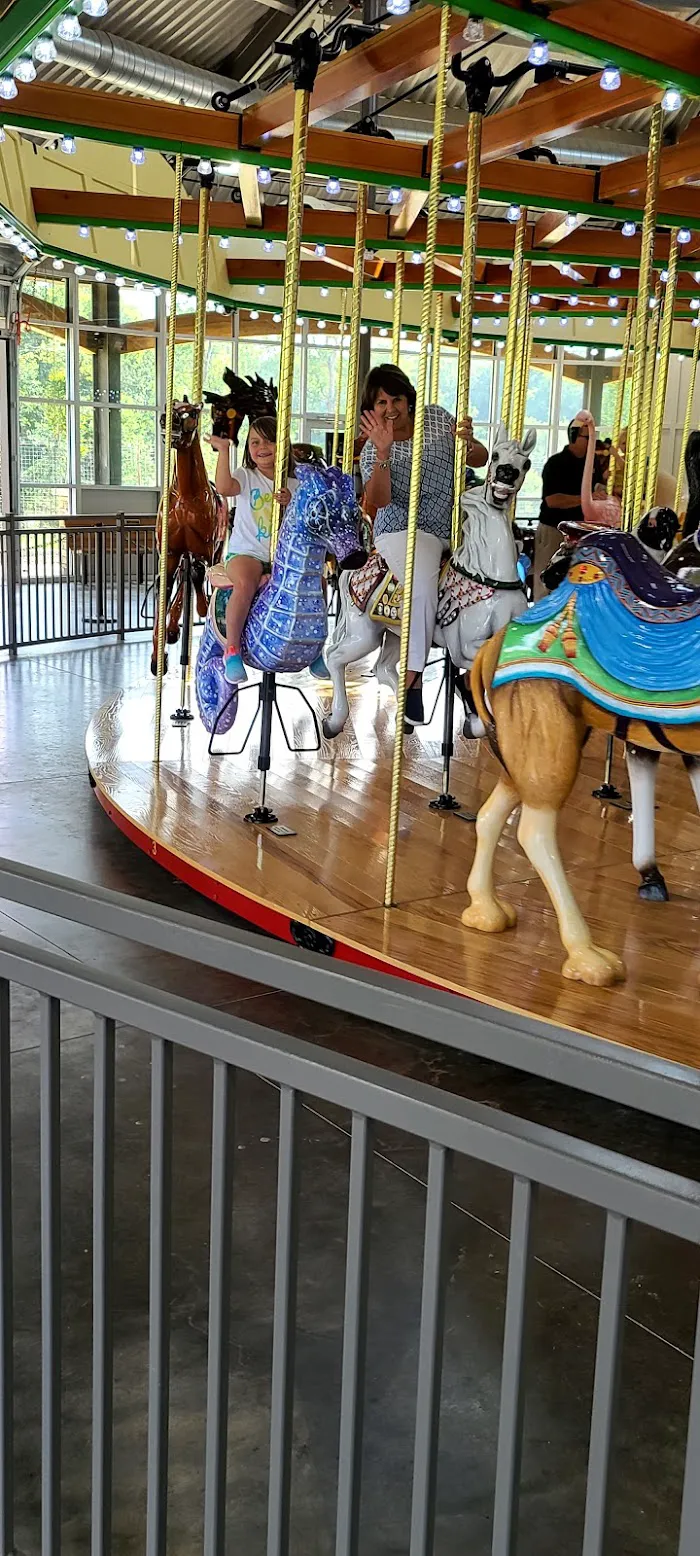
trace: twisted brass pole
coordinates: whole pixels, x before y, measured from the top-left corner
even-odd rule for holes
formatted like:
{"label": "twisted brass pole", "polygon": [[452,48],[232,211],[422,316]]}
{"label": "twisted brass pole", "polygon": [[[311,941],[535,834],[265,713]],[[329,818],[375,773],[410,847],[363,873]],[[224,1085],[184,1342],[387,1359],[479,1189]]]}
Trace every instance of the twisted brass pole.
{"label": "twisted brass pole", "polygon": [[652,110],[648,145],[646,195],[641,240],[638,297],[634,335],[634,351],[623,499],[623,528],[632,529],[636,517],[637,459],[639,454],[645,459],[645,451],[640,439],[645,379],[648,314],[655,232],[659,169],[661,151],[663,111],[658,103]]}
{"label": "twisted brass pole", "polygon": [[365,252],[365,238],[367,214],[367,185],[358,183],[357,191],[355,245],[354,252],[346,397],[346,405],[342,468],[344,473],[352,474],[354,463],[354,446],[357,409],[360,339]]}
{"label": "twisted brass pole", "polygon": [[[456,420],[458,427],[469,414],[469,407],[475,277],[482,127],[483,114],[479,112],[470,112],[467,121],[467,134],[466,179],[461,276],[461,298],[459,318],[457,376]],[[458,436],[455,440],[454,465],[454,489],[452,523],[452,550],[456,549],[461,540],[461,497],[464,487],[468,459],[465,442]]]}
{"label": "twisted brass pole", "polygon": [[645,503],[647,509],[654,505],[659,466],[672,337],[678,274],[678,253],[677,228],[670,232],[670,248],[667,281],[664,294],[662,323],[660,335],[660,353],[656,386],[654,397]]}
{"label": "twisted brass pole", "polygon": [[526,225],[527,215],[524,207],[519,217],[515,232],[513,266],[510,289],[503,371],[503,385],[501,403],[501,419],[506,428],[510,428],[514,393],[515,373],[518,345],[517,324],[520,307]]}
{"label": "twisted brass pole", "polygon": [[624,410],[624,400],[635,311],[633,300],[629,300],[627,309],[625,329],[617,388],[611,440],[611,449],[607,487],[610,496],[614,492],[615,474],[615,458],[614,451],[619,444]]}
{"label": "twisted brass pole", "polygon": [[438,216],[443,155],[447,76],[449,62],[450,6],[442,1],[440,24],[440,45],[435,92],[434,124],[428,205],[424,277],[421,308],[420,345],[414,423],[408,515],[403,607],[400,641],[395,735],[391,786],[384,907],[393,905],[403,753],[403,734],[416,536],[419,518],[428,358]]}
{"label": "twisted brass pole", "polygon": [[194,323],[192,398],[195,405],[202,401],[203,385],[203,376],[206,330],[206,312],[208,277],[210,187],[203,182],[200,187],[198,215],[198,249],[196,290],[196,309]]}
{"label": "twisted brass pole", "polygon": [[430,404],[439,404],[440,359],[441,355],[443,315],[444,309],[444,296],[443,292],[438,292],[435,300],[430,381]]}
{"label": "twisted brass pole", "polygon": [[679,463],[674,499],[674,510],[679,517],[682,488],[685,452],[691,427],[693,403],[700,346],[700,326],[695,331],[695,337],[690,366],[690,373]]}
{"label": "twisted brass pole", "polygon": [[342,396],[343,356],[347,301],[347,291],[344,287],[342,292],[341,313],[339,332],[339,342],[336,391],[333,430],[331,464],[335,468],[337,458],[340,421],[340,412]]}
{"label": "twisted brass pole", "polygon": [[392,348],[391,359],[393,364],[398,366],[400,354],[403,300],[405,273],[405,254],[401,251],[396,254],[392,326]]}
{"label": "twisted brass pole", "polygon": [[[294,93],[293,137],[288,202],[287,232],[282,315],[279,384],[277,408],[277,431],[274,476],[274,492],[284,489],[287,480],[291,423],[302,229],[304,184],[307,155],[308,123],[310,91],[297,89]],[[270,543],[272,556],[275,550],[281,519],[279,503],[273,500]]]}
{"label": "twisted brass pole", "polygon": [[177,153],[175,160],[175,183],[173,203],[173,223],[171,257],[170,304],[166,368],[166,395],[162,482],[160,506],[160,571],[159,578],[154,761],[159,764],[162,715],[162,688],[164,672],[168,553],[168,530],[172,460],[172,428],[174,393],[175,350],[177,321],[177,298],[183,165],[182,153]]}
{"label": "twisted brass pole", "polygon": [[634,505],[637,518],[641,517],[644,501],[647,466],[647,452],[649,448],[651,418],[661,313],[662,285],[659,274],[656,281],[649,325],[649,338],[646,355],[643,401],[639,423],[638,454],[636,462],[636,471]]}
{"label": "twisted brass pole", "polygon": [[531,265],[527,260],[523,265],[522,273],[520,303],[517,329],[518,347],[514,380],[510,431],[513,437],[522,438],[531,353],[530,316],[530,301],[529,294]]}

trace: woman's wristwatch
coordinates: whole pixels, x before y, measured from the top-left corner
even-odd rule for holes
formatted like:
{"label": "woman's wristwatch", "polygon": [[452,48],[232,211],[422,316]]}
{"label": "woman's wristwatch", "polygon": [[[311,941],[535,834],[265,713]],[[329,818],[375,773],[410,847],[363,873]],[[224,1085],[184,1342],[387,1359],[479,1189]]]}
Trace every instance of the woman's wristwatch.
{"label": "woman's wristwatch", "polygon": [[381,460],[377,459],[375,462],[375,468],[381,470],[390,469],[390,459],[385,459]]}

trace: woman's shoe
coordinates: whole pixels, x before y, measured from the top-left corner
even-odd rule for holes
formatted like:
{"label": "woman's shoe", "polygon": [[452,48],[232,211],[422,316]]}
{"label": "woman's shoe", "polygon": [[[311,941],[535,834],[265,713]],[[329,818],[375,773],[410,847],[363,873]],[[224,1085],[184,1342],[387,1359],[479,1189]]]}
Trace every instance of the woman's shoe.
{"label": "woman's shoe", "polygon": [[421,724],[425,722],[422,687],[414,684],[407,690],[405,705],[405,721],[412,725]]}
{"label": "woman's shoe", "polygon": [[232,685],[238,685],[246,682],[248,678],[246,669],[242,660],[240,653],[231,651],[226,653],[224,657],[224,676],[227,682]]}

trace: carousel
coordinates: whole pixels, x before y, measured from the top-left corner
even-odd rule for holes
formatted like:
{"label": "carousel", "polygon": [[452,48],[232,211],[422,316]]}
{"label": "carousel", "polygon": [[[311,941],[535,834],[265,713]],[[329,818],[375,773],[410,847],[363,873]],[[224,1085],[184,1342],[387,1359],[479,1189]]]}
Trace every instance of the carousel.
{"label": "carousel", "polygon": [[[399,360],[409,244],[421,245],[418,371],[406,465],[407,519],[400,567],[372,537],[351,428],[371,438],[376,419],[358,421],[363,307],[377,225],[367,188],[392,176],[402,148],[379,137],[346,137],[342,155],[357,168],[353,252],[339,328],[346,366],[343,405],[339,372],[331,458],[292,443],[295,337],[312,216],[304,204],[306,171],[319,160],[321,129],[344,45],[355,60],[377,44],[372,32],[326,44],[309,27],[286,46],[292,81],[276,130],[290,186],[282,231],[285,243],[279,369],[274,383],[230,374],[224,386],[203,383],[212,212],[210,163],[201,164],[192,382],[176,378],[176,324],[183,200],[183,146],[175,154],[163,486],[158,519],[159,585],[150,677],[96,709],[87,732],[87,758],[96,799],[121,832],[166,871],[253,927],[326,956],[464,995],[466,1022],[480,1000],[665,1060],[700,1063],[698,1024],[700,781],[700,564],[695,533],[682,540],[679,468],[673,517],[655,501],[675,314],[680,298],[684,200],[660,194],[672,68],[626,50],[622,113],[651,108],[648,150],[636,184],[639,228],[620,351],[607,489],[592,479],[596,426],[590,414],[578,419],[588,441],[582,491],[583,524],[562,526],[561,550],[544,575],[550,589],[533,604],[517,526],[517,504],[537,440],[525,412],[541,277],[564,226],[552,161],[511,160],[508,186],[519,197],[515,220],[498,223],[508,297],[499,427],[479,470],[470,419],[475,293],[484,272],[480,204],[509,109],[493,113],[495,79],[487,57],[465,47],[465,7],[445,5],[429,12],[436,79],[433,134],[391,262],[393,324],[386,362]],[[276,417],[269,568],[263,558],[238,640],[232,643],[228,509],[204,469],[200,440],[210,432],[233,450],[268,417]],[[421,687],[412,648],[423,562],[425,451],[434,432],[447,248],[459,292],[456,408],[449,421],[450,493],[432,644]],[[600,93],[601,53],[616,47],[557,22],[551,37],[577,39],[577,64],[547,73],[548,47],[541,37],[530,144],[541,134],[547,92],[555,115],[567,93]],[[577,230],[604,197],[604,179],[575,174],[584,213],[569,220],[563,249],[581,267],[605,239]],[[217,94],[206,144],[235,143],[226,94]],[[463,221],[444,243],[445,179],[458,182]],[[447,90],[455,80],[464,87],[463,128],[446,132]],[[700,330],[692,336],[692,350],[683,449],[690,433]],[[265,104],[257,104],[257,146],[276,164]],[[552,29],[544,14],[513,6],[523,33]],[[393,453],[377,446],[373,463],[391,496]],[[487,4],[469,25],[480,38],[505,7]],[[548,243],[536,248],[532,212],[545,209]],[[619,234],[606,234],[614,261]]]}

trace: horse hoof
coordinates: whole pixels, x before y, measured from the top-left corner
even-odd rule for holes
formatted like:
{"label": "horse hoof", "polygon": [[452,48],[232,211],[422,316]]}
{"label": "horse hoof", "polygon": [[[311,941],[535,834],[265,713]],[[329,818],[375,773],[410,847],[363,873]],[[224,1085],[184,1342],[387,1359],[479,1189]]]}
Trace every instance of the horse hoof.
{"label": "horse hoof", "polygon": [[462,914],[461,922],[467,927],[486,933],[500,933],[515,926],[517,919],[517,913],[511,905],[495,897],[491,898],[474,898]]}
{"label": "horse hoof", "polygon": [[572,951],[563,965],[562,972],[564,977],[573,981],[580,981],[592,986],[606,987],[625,978],[625,965],[616,954],[589,943],[581,946]]}
{"label": "horse hoof", "polygon": [[638,889],[638,894],[643,901],[665,902],[669,900],[669,893],[663,876],[656,865],[641,872],[641,883]]}
{"label": "horse hoof", "polygon": [[484,737],[485,733],[485,728],[481,719],[475,715],[468,714],[464,722],[462,733],[464,738],[468,740],[480,739]]}
{"label": "horse hoof", "polygon": [[330,740],[336,738],[340,731],[333,728],[331,722],[327,717],[322,720],[322,732],[325,739]]}
{"label": "horse hoof", "polygon": [[166,631],[166,642],[171,646],[178,643],[180,635],[180,629],[179,628],[170,629]]}

